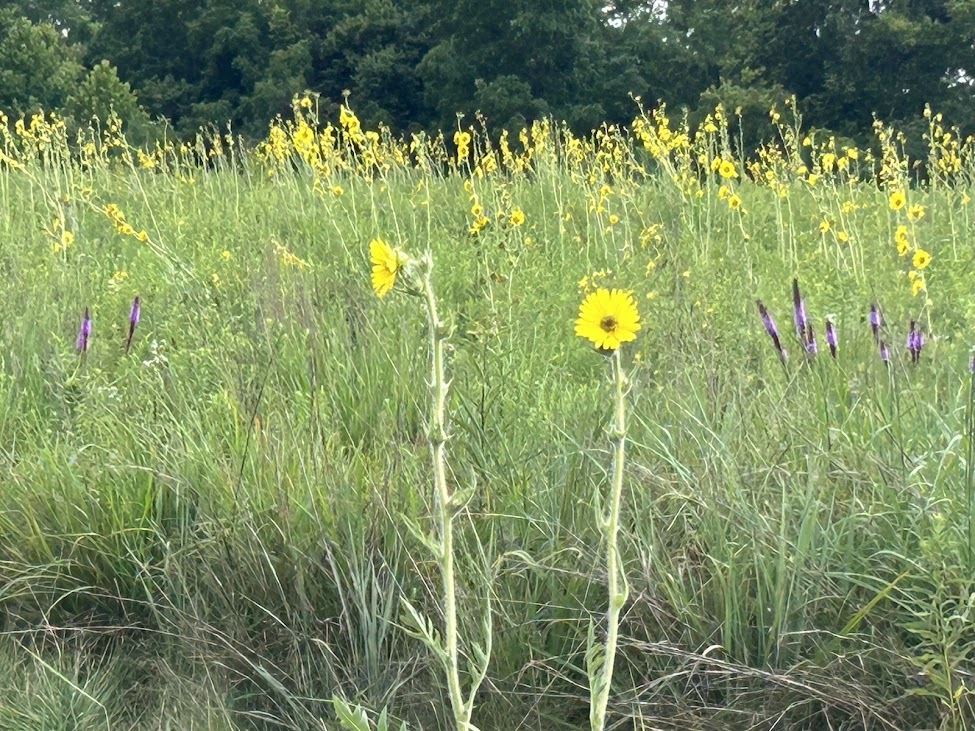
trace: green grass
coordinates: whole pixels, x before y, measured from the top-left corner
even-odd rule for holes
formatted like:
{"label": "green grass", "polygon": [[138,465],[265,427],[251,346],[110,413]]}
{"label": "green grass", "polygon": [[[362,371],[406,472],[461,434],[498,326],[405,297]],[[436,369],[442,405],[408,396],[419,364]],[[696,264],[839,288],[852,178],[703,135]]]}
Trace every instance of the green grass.
{"label": "green grass", "polygon": [[[424,175],[400,166],[375,179],[335,172],[343,194],[318,194],[304,169],[270,176],[252,159],[177,173],[59,164],[0,168],[0,478],[0,729],[338,729],[330,699],[337,695],[417,729],[447,728],[451,716],[439,667],[404,625],[403,596],[440,624],[439,569],[407,525],[429,525],[433,486],[426,438],[428,347],[419,303],[400,289],[380,301],[369,288],[368,241],[377,235],[416,254],[430,249],[442,314],[455,328],[448,348],[450,481],[477,489],[457,528],[461,634],[477,637],[486,589],[494,606],[494,655],[473,716],[481,730],[587,728],[586,635],[606,607],[605,570],[593,494],[609,485],[609,364],[572,333],[581,277],[610,269],[600,282],[635,290],[645,329],[622,354],[632,382],[621,544],[630,590],[610,707],[612,728],[964,729],[975,725],[970,695],[975,638],[968,533],[968,351],[975,321],[975,222],[960,189],[928,184],[909,191],[927,210],[913,234],[935,258],[926,271],[930,300],[912,297],[892,236],[902,217],[871,182],[792,182],[785,198],[747,181],[737,186],[748,214],[735,215],[708,181],[703,198],[685,195],[661,169],[631,181],[599,171],[594,182],[542,155],[531,174],[490,175],[473,183],[487,211],[524,209],[524,226],[495,222],[475,236],[461,174]],[[806,361],[791,330],[790,284],[798,275],[820,338],[820,355]],[[872,300],[882,304],[894,361],[884,369],[864,318]],[[754,299],[772,308],[791,355],[783,368],[761,327]],[[919,318],[928,340],[919,366],[910,366],[902,343],[911,317]],[[66,252],[53,253],[44,227],[63,214],[76,236]],[[861,207],[844,215],[847,244],[816,229],[848,199]],[[139,292],[144,308],[131,354],[122,354],[129,303]],[[75,330],[86,305],[94,325],[91,351],[83,359],[74,350]],[[148,245],[117,232],[101,207],[115,202]],[[842,338],[836,362],[826,356],[821,324],[830,313]],[[601,215],[590,210],[604,181],[612,188]],[[640,233],[653,224],[661,237],[641,246]],[[290,267],[277,245],[311,264]]]}

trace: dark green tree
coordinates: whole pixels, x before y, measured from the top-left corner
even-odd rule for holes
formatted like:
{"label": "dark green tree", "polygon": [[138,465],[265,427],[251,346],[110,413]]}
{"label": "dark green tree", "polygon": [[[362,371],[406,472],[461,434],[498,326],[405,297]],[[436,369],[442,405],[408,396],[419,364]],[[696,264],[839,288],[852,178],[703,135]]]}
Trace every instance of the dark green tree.
{"label": "dark green tree", "polygon": [[13,115],[25,115],[41,109],[52,111],[62,106],[73,89],[82,71],[79,48],[68,42],[52,24],[45,22],[35,23],[17,12],[16,8],[0,9],[0,108]]}

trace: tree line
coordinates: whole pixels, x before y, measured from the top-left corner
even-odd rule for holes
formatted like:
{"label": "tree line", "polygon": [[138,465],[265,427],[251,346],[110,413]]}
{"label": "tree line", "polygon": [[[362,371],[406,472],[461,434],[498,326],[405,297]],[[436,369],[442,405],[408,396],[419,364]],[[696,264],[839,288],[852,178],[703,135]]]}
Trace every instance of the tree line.
{"label": "tree line", "polygon": [[396,132],[455,128],[459,113],[469,125],[478,111],[493,129],[518,127],[544,115],[564,119],[576,131],[585,132],[604,122],[627,123],[637,111],[636,98],[651,107],[660,99],[699,118],[721,101],[728,110],[740,109],[746,127],[757,136],[768,130],[768,110],[794,94],[807,125],[858,141],[868,136],[873,116],[919,132],[925,102],[958,124],[975,121],[975,4],[969,0],[523,0],[49,0],[9,0],[0,12],[0,108],[13,116],[58,109],[79,123],[114,108],[137,134],[147,134],[164,119],[180,135],[191,135],[201,126],[230,124],[244,136],[259,137],[275,114],[288,114],[294,94],[316,93],[323,115],[334,116],[345,95],[365,125],[386,124]]}

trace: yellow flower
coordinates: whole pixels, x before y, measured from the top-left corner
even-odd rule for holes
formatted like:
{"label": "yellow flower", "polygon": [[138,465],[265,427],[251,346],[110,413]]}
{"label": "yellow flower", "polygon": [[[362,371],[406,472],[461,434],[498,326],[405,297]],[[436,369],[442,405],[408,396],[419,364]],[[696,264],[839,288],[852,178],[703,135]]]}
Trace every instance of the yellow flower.
{"label": "yellow flower", "polygon": [[896,211],[904,207],[906,203],[906,197],[903,191],[897,190],[890,194],[888,201],[890,209]]}
{"label": "yellow flower", "polygon": [[855,147],[851,147],[846,149],[846,154],[849,159],[853,160],[857,160],[859,156],[859,150]]}
{"label": "yellow flower", "polygon": [[610,225],[614,225],[618,223],[619,219],[618,215],[614,214],[611,214],[608,219]]}
{"label": "yellow flower", "polygon": [[929,252],[922,249],[915,250],[912,260],[912,263],[915,269],[920,270],[928,266],[932,258]]}
{"label": "yellow flower", "polygon": [[143,229],[135,234],[135,238],[139,241],[143,243],[147,242],[149,238],[147,232]]}
{"label": "yellow flower", "polygon": [[909,249],[909,245],[906,239],[902,240],[897,240],[896,245],[899,256],[904,256],[908,253]]}
{"label": "yellow flower", "polygon": [[724,160],[719,164],[718,169],[719,175],[723,178],[727,179],[737,177],[737,172],[735,166],[731,161]]}
{"label": "yellow flower", "polygon": [[837,238],[840,242],[845,243],[849,241],[849,234],[845,231],[841,230],[837,232]]}
{"label": "yellow flower", "polygon": [[408,259],[406,254],[399,250],[395,250],[381,239],[373,239],[370,243],[370,258],[372,266],[371,280],[373,288],[378,297],[383,297],[393,287],[397,274]]}
{"label": "yellow flower", "polygon": [[525,221],[525,215],[521,208],[516,208],[511,211],[509,222],[514,226],[518,226],[522,225]]}
{"label": "yellow flower", "polygon": [[729,207],[733,210],[737,210],[741,208],[742,203],[741,198],[736,194],[732,194],[728,199],[728,203]]}
{"label": "yellow flower", "polygon": [[725,200],[731,196],[731,192],[727,185],[721,185],[718,190],[717,196],[721,200]]}
{"label": "yellow flower", "polygon": [[919,275],[914,278],[912,285],[912,295],[915,296],[922,292],[926,292],[926,286],[925,281],[923,275]]}
{"label": "yellow flower", "polygon": [[622,343],[634,340],[640,328],[638,311],[632,294],[623,290],[600,288],[586,296],[580,307],[575,326],[576,335],[588,339],[600,350],[616,350]]}
{"label": "yellow flower", "polygon": [[919,204],[913,204],[908,207],[907,214],[908,219],[912,221],[920,220],[925,214],[925,209],[923,205]]}
{"label": "yellow flower", "polygon": [[821,234],[825,234],[830,230],[831,226],[829,219],[825,219],[820,222],[818,227]]}
{"label": "yellow flower", "polygon": [[223,250],[221,253],[221,258],[225,261],[229,261],[231,257],[231,253],[227,250]]}
{"label": "yellow flower", "polygon": [[74,234],[70,231],[66,230],[62,232],[61,239],[61,248],[67,249],[73,243],[74,239]]}

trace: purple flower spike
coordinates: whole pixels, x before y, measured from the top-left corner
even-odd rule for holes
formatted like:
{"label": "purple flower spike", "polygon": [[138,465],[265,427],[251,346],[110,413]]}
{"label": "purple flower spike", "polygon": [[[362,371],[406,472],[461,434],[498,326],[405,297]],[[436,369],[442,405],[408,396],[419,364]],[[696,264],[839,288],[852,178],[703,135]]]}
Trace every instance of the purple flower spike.
{"label": "purple flower spike", "polygon": [[916,321],[910,320],[910,327],[906,342],[907,348],[910,353],[912,363],[917,364],[920,359],[921,350],[924,343],[923,333],[916,327]]}
{"label": "purple flower spike", "polygon": [[793,296],[793,308],[794,322],[798,337],[805,345],[806,341],[805,336],[807,332],[807,321],[804,302],[802,300],[797,278],[794,278],[792,282]]}
{"label": "purple flower spike", "polygon": [[818,347],[812,323],[807,320],[806,327],[806,333],[805,342],[806,352],[810,355],[816,355],[818,351]]}
{"label": "purple flower spike", "polygon": [[86,353],[88,349],[91,332],[91,320],[89,310],[86,306],[83,316],[76,341],[76,349],[82,353]]}
{"label": "purple flower spike", "polygon": [[832,322],[828,319],[826,320],[825,333],[826,341],[832,358],[836,359],[838,341],[837,340],[837,332]]}
{"label": "purple flower spike", "polygon": [[787,358],[786,353],[781,343],[780,337],[773,319],[761,300],[756,300],[756,304],[760,314],[763,324],[775,347],[780,357],[784,362]]}
{"label": "purple flower spike", "polygon": [[885,341],[880,341],[879,346],[880,357],[885,365],[889,367],[890,361],[890,352],[888,347]]}
{"label": "purple flower spike", "polygon": [[128,334],[125,345],[125,353],[128,353],[131,345],[135,330],[140,318],[141,309],[140,299],[138,295],[133,298],[130,311]]}
{"label": "purple flower spike", "polygon": [[876,304],[872,303],[870,307],[869,316],[869,321],[874,338],[876,342],[879,342],[879,332],[882,320],[881,316]]}

